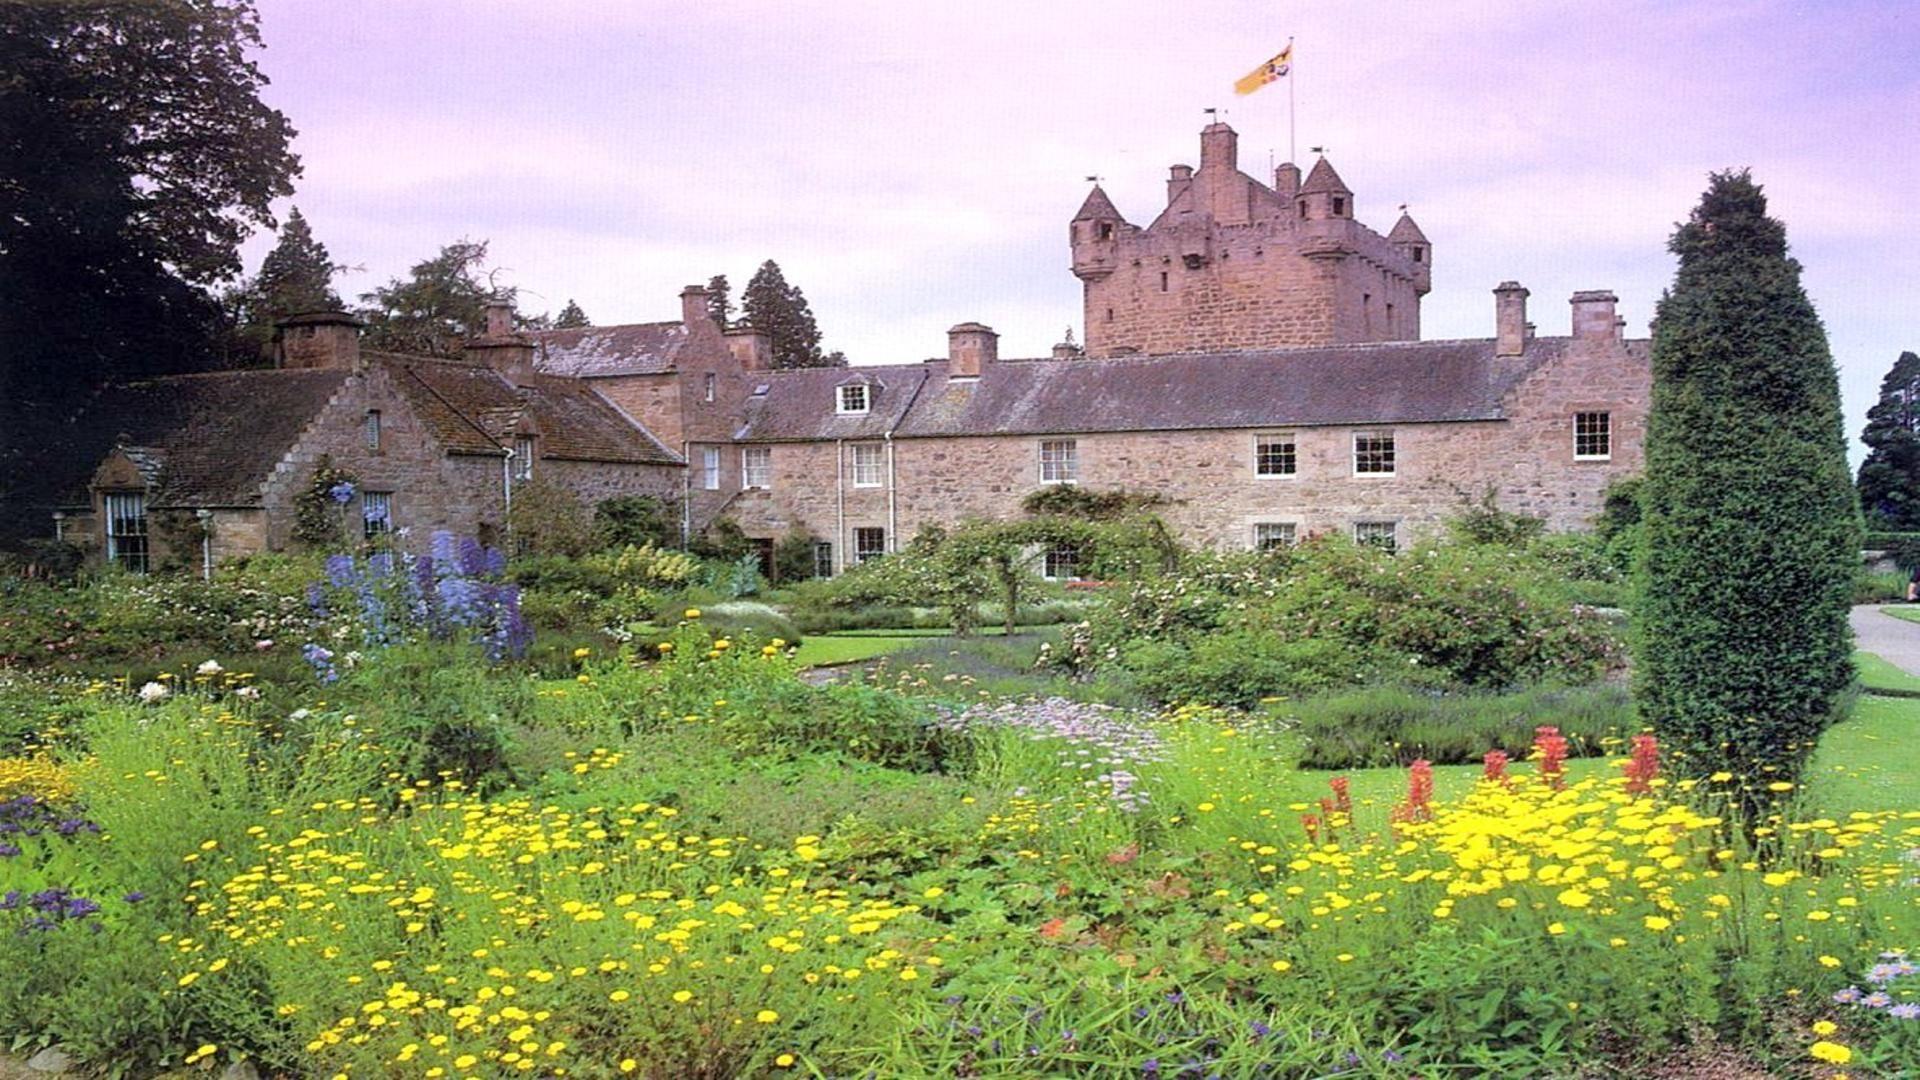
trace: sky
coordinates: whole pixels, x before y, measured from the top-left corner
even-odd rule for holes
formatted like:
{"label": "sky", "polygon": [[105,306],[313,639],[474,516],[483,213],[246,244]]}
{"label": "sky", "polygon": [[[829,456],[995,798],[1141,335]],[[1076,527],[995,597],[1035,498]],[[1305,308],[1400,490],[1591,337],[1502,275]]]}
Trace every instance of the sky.
{"label": "sky", "polygon": [[[1572,291],[1614,289],[1631,336],[1643,336],[1674,267],[1664,243],[1718,168],[1750,167],[1782,220],[1840,367],[1850,438],[1899,352],[1920,345],[1920,5],[1907,0],[1569,2],[1349,0],[1343,2],[978,0],[963,3],[687,0],[260,0],[268,102],[291,117],[304,170],[293,199],[346,273],[335,284],[349,298],[387,281],[457,238],[486,239],[499,282],[520,288],[522,310],[554,312],[574,298],[597,324],[677,319],[679,289],[725,272],[738,290],[768,257],[807,295],[826,339],[856,364],[909,362],[944,353],[948,326],[977,319],[1000,331],[1002,356],[1042,356],[1069,326],[1080,336],[1080,284],[1068,271],[1067,225],[1096,174],[1126,218],[1143,226],[1162,208],[1168,166],[1198,161],[1198,132],[1214,107],[1239,131],[1242,170],[1269,178],[1268,164],[1321,145],[1355,193],[1356,216],[1384,233],[1406,203],[1433,244],[1433,289],[1422,305],[1424,338],[1491,337],[1495,284],[1520,280],[1541,335],[1567,334]],[[1238,98],[1231,84],[1293,39],[1293,79]],[[274,243],[261,233],[245,249],[250,270]]]}

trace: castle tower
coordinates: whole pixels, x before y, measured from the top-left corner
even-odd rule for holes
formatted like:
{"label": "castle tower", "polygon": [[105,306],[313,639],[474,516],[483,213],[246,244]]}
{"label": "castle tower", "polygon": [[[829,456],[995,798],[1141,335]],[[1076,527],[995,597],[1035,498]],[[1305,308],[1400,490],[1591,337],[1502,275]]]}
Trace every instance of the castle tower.
{"label": "castle tower", "polygon": [[1085,355],[1092,357],[1313,346],[1343,343],[1418,339],[1420,297],[1430,290],[1431,245],[1409,217],[1387,238],[1355,220],[1353,193],[1323,156],[1304,177],[1292,162],[1276,167],[1273,187],[1239,170],[1235,129],[1215,122],[1201,131],[1200,166],[1173,165],[1167,183],[1167,205],[1145,229],[1127,223],[1101,187],[1095,185],[1073,220],[1070,233],[1073,271],[1083,283]]}

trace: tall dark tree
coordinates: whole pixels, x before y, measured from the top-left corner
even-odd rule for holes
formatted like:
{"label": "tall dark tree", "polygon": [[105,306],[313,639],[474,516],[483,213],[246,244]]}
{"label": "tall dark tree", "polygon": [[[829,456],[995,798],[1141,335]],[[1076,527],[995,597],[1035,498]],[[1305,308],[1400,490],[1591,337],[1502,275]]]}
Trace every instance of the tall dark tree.
{"label": "tall dark tree", "polygon": [[484,309],[490,297],[505,294],[510,300],[515,290],[496,288],[485,272],[488,242],[463,240],[444,246],[436,256],[413,266],[408,277],[394,280],[361,296],[361,316],[368,324],[363,338],[369,348],[396,352],[434,355],[456,354],[464,341],[484,325]]}
{"label": "tall dark tree", "polygon": [[1903,531],[1920,529],[1920,357],[1910,351],[1902,352],[1882,383],[1878,402],[1868,412],[1862,441],[1869,451],[1856,479],[1862,508],[1871,527]]}
{"label": "tall dark tree", "polygon": [[559,314],[552,320],[551,325],[553,329],[568,329],[587,328],[593,325],[584,311],[573,299],[569,298]]}
{"label": "tall dark tree", "polygon": [[293,130],[285,117],[259,100],[265,79],[248,55],[261,44],[251,0],[171,0],[165,3],[80,2],[0,5],[0,287],[0,400],[16,411],[38,402],[45,408],[104,379],[178,371],[207,364],[220,316],[207,287],[239,271],[238,245],[256,226],[271,225],[270,200],[288,194],[300,167],[289,146]]}
{"label": "tall dark tree", "polygon": [[826,366],[820,347],[821,335],[810,307],[801,291],[786,281],[780,267],[772,260],[765,261],[742,292],[743,321],[768,333],[775,368],[797,368]]}
{"label": "tall dark tree", "polygon": [[1781,796],[1770,786],[1794,781],[1852,677],[1848,602],[1861,539],[1858,509],[1846,462],[1837,375],[1821,322],[1801,285],[1799,264],[1788,256],[1784,225],[1767,215],[1765,195],[1744,170],[1714,174],[1702,201],[1669,242],[1680,263],[1674,283],[1659,305],[1652,344],[1653,386],[1643,489],[1644,564],[1637,592],[1637,668],[1640,711],[1689,773],[1728,772],[1740,782],[1746,810],[1759,812]]}
{"label": "tall dark tree", "polygon": [[344,266],[334,263],[325,245],[316,240],[306,220],[296,207],[291,210],[279,232],[280,240],[264,259],[258,273],[227,292],[226,303],[235,324],[235,334],[243,354],[259,355],[272,338],[276,321],[303,312],[341,309],[342,301],[331,286],[332,277]]}
{"label": "tall dark tree", "polygon": [[708,307],[710,316],[714,322],[724,330],[732,326],[734,311],[730,283],[726,275],[721,274],[711,277],[707,286],[709,294]]}

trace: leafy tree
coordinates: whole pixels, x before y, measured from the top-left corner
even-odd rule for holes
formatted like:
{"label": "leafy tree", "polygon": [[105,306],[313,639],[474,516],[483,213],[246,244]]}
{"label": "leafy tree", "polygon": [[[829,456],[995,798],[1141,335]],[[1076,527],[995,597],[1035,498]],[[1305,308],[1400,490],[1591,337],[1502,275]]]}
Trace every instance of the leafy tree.
{"label": "leafy tree", "polygon": [[591,322],[585,312],[573,299],[569,298],[564,307],[551,323],[552,329],[571,329],[591,327]]}
{"label": "leafy tree", "polygon": [[1859,472],[1857,482],[1861,505],[1872,527],[1896,530],[1920,530],[1920,357],[1910,351],[1902,352],[1882,383],[1879,400],[1867,413],[1868,422],[1861,437],[1869,452]]}
{"label": "leafy tree", "polygon": [[389,284],[360,296],[366,306],[359,314],[369,323],[364,337],[368,348],[397,352],[448,356],[458,352],[464,339],[483,326],[485,305],[496,295],[513,296],[514,290],[497,290],[483,271],[487,256],[487,242],[463,240],[444,246],[436,256],[413,266],[407,279],[392,279]]}
{"label": "leafy tree", "polygon": [[1680,262],[1674,283],[1659,305],[1652,344],[1653,390],[1642,501],[1644,551],[1638,587],[1637,649],[1640,710],[1689,772],[1726,772],[1743,780],[1741,800],[1751,816],[1781,797],[1769,785],[1794,781],[1852,677],[1848,603],[1860,542],[1860,518],[1846,463],[1837,376],[1821,322],[1801,286],[1799,264],[1788,256],[1784,225],[1767,216],[1763,191],[1744,170],[1714,174],[1705,196],[1668,245]]}
{"label": "leafy tree", "polygon": [[810,307],[800,290],[786,281],[780,267],[771,259],[762,264],[743,292],[742,307],[745,322],[769,334],[774,368],[794,368],[827,366],[820,348],[821,335]]}
{"label": "leafy tree", "polygon": [[341,309],[342,301],[330,286],[333,275],[344,267],[333,262],[327,248],[314,238],[309,224],[296,207],[290,210],[276,246],[265,258],[257,275],[228,291],[225,301],[235,324],[235,332],[243,351],[258,356],[273,336],[274,323],[286,317],[304,312]]}
{"label": "leafy tree", "polygon": [[261,44],[251,0],[174,0],[166,3],[56,3],[0,5],[0,202],[0,387],[0,408],[22,410],[58,400],[107,379],[207,367],[221,315],[205,288],[239,271],[238,245],[256,226],[272,224],[271,200],[289,194],[300,164],[288,145],[294,132],[286,117],[259,100],[266,80],[248,55]]}
{"label": "leafy tree", "polygon": [[676,508],[660,498],[644,495],[615,496],[600,502],[594,508],[593,522],[598,545],[603,548],[641,547],[676,548],[681,542],[679,515]]}
{"label": "leafy tree", "polygon": [[731,288],[727,275],[722,274],[711,277],[707,286],[709,294],[708,306],[710,318],[723,330],[731,327],[733,323],[734,306],[731,297]]}

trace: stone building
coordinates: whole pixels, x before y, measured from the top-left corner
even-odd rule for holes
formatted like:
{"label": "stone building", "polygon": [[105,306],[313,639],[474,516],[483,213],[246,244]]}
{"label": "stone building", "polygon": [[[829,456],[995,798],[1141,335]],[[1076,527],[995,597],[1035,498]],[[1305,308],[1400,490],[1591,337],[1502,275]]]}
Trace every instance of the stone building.
{"label": "stone building", "polygon": [[37,482],[57,535],[99,558],[139,570],[168,564],[204,567],[224,558],[290,546],[299,502],[323,461],[354,478],[351,497],[329,507],[352,539],[394,532],[425,538],[440,528],[495,541],[502,536],[513,491],[537,480],[557,485],[588,503],[619,494],[677,498],[684,461],[586,383],[535,372],[532,341],[511,332],[510,309],[498,304],[489,311],[487,332],[469,342],[462,358],[446,359],[362,351],[357,320],[343,313],[306,314],[282,323],[276,369],[179,376],[104,388],[69,423]]}

